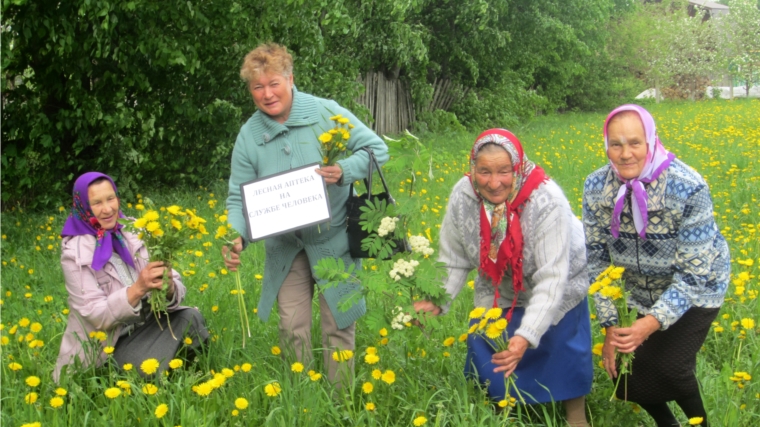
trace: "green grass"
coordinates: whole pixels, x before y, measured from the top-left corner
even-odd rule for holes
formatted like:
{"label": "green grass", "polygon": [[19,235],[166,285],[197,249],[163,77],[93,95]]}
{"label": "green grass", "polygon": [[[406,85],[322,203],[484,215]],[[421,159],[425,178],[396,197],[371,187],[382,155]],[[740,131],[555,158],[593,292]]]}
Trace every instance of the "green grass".
{"label": "green grass", "polygon": [[[504,425],[508,420],[494,412],[485,395],[463,379],[462,371],[466,349],[461,341],[444,348],[443,339],[466,332],[466,315],[472,307],[473,293],[466,287],[438,328],[389,330],[387,346],[382,344],[379,331],[368,328],[365,319],[357,324],[356,379],[338,394],[323,379],[312,382],[307,374],[291,372],[290,365],[270,351],[278,342],[277,315],[264,324],[253,314],[260,292],[264,258],[263,244],[255,244],[244,253],[243,279],[253,334],[243,350],[233,276],[222,274],[221,243],[210,235],[190,241],[177,266],[188,289],[185,305],[198,306],[206,317],[213,341],[208,354],[194,365],[181,368],[167,377],[143,381],[135,372],[91,371],[63,377],[60,387],[67,391],[62,408],[50,407],[57,387],[51,377],[66,320],[67,299],[60,267],[60,231],[67,213],[60,211],[30,214],[17,209],[2,213],[2,341],[0,364],[2,395],[2,426],[18,426],[37,421],[45,425],[289,426],[294,425],[410,425],[419,415],[427,418],[427,425],[453,426]],[[663,145],[705,176],[711,186],[717,222],[730,244],[734,276],[716,326],[708,337],[698,359],[697,370],[711,423],[717,426],[751,426],[760,424],[760,351],[757,326],[747,331],[738,323],[744,318],[760,323],[757,298],[758,286],[760,205],[757,194],[760,187],[760,100],[651,104]],[[528,157],[540,164],[562,187],[579,216],[584,176],[606,163],[601,143],[604,114],[572,114],[540,118],[514,131],[522,140]],[[430,167],[404,174],[387,174],[399,204],[413,207],[409,220],[412,233],[422,233],[429,228],[435,246],[449,191],[465,170],[474,134],[424,135],[422,139],[434,152]],[[591,422],[598,426],[653,425],[647,416],[629,403],[607,401],[613,385],[597,365],[594,386],[587,402]],[[223,212],[227,183],[217,181],[208,188],[177,192],[166,190],[142,193],[161,206],[176,204],[194,209],[211,224]],[[563,425],[561,405],[537,405],[512,411],[514,425]],[[199,397],[191,388],[227,368],[235,374],[207,397]],[[131,393],[111,400],[103,392],[121,380],[129,382]],[[397,378],[392,385],[372,378],[372,369],[393,370]],[[363,362],[367,346],[376,346],[381,362],[371,366]],[[263,388],[275,380],[283,386],[281,395],[268,398]],[[250,405],[235,416],[235,398],[244,397]],[[162,402],[170,408],[166,416],[157,420],[153,411]],[[159,392],[149,396],[141,391],[147,381],[158,386]],[[313,364],[305,368],[324,373],[319,350]],[[379,296],[369,296],[369,308],[387,305]],[[33,388],[24,383],[28,376],[38,376],[42,383]],[[125,200],[124,213],[135,215],[134,200]],[[592,321],[595,344],[603,341],[598,325]],[[737,370],[753,377],[748,381],[734,382]],[[373,382],[374,392],[364,395],[361,384]],[[24,402],[32,391],[39,396],[35,403]],[[42,340],[43,347],[29,348],[31,340]],[[35,321],[43,326],[36,334],[29,329]],[[319,337],[318,317],[315,313],[314,337]],[[375,412],[364,409],[369,401],[376,405]],[[11,362],[21,364],[21,370],[10,370]],[[371,269],[375,262],[366,261],[363,268]],[[248,373],[241,368],[247,363],[253,367]]]}

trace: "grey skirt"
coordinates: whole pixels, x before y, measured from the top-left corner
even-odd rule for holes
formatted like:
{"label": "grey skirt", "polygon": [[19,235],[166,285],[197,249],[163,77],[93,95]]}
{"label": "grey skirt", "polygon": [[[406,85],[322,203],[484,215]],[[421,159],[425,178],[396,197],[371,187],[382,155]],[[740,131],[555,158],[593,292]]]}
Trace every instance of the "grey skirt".
{"label": "grey skirt", "polygon": [[[160,319],[160,325],[152,314],[147,316],[145,323],[136,328],[128,336],[123,336],[118,340],[113,353],[113,358],[121,369],[127,363],[132,364],[137,372],[143,376],[147,376],[139,367],[145,360],[153,358],[158,360],[160,364],[158,371],[159,374],[167,369],[171,360],[176,357],[189,359],[196,353],[202,350],[208,340],[209,334],[202,314],[195,308],[185,307],[169,313]],[[170,321],[176,340],[167,326]]]}

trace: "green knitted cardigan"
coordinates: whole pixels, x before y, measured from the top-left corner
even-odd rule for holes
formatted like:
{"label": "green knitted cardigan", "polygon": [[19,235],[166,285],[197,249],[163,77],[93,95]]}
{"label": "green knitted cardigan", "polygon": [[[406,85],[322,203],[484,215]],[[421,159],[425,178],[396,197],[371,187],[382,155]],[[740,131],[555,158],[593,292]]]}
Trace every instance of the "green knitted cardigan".
{"label": "green knitted cardigan", "polygon": [[[314,275],[314,266],[320,259],[328,257],[341,258],[347,266],[353,263],[360,267],[360,260],[350,258],[346,230],[346,202],[349,195],[349,184],[366,177],[369,159],[367,153],[358,148],[370,147],[381,164],[388,160],[388,150],[383,140],[347,110],[335,102],[299,92],[294,87],[292,108],[288,120],[281,125],[259,110],[241,127],[232,154],[227,205],[229,222],[242,236],[247,236],[240,187],[244,183],[308,164],[321,161],[320,145],[317,136],[335,125],[328,118],[339,113],[349,119],[354,126],[347,146],[354,154],[338,161],[343,171],[342,184],[327,186],[332,217],[332,222],[300,229],[300,237],[293,232],[265,239],[266,256],[262,291],[258,307],[258,315],[264,322],[268,319],[277,296],[295,257],[300,251],[305,250]],[[341,302],[355,295],[360,289],[360,284],[347,282],[324,290],[324,296],[340,330],[348,327],[366,312],[366,303],[362,297],[347,310],[343,311],[338,308]]]}

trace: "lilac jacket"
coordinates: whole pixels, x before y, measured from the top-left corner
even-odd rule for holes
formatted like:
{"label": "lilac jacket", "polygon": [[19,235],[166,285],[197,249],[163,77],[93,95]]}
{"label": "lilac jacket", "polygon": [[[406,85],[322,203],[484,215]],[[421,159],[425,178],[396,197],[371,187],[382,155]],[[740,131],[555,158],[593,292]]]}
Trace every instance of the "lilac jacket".
{"label": "lilac jacket", "polygon": [[[64,333],[53,377],[58,382],[62,367],[75,363],[75,356],[78,357],[84,367],[94,363],[99,367],[107,357],[103,350],[107,346],[115,346],[123,327],[141,320],[141,316],[128,302],[127,289],[132,283],[122,283],[113,265],[109,262],[98,272],[91,268],[96,241],[95,236],[81,235],[63,238],[62,245],[61,264],[69,297],[68,302],[70,311],[67,326]],[[138,273],[146,266],[149,260],[149,254],[143,242],[133,233],[123,232]],[[177,272],[173,271],[175,290],[174,302],[168,307],[168,311],[178,310],[180,302],[184,299],[186,290]],[[90,332],[102,331],[107,333],[107,341],[101,342],[90,338]]]}

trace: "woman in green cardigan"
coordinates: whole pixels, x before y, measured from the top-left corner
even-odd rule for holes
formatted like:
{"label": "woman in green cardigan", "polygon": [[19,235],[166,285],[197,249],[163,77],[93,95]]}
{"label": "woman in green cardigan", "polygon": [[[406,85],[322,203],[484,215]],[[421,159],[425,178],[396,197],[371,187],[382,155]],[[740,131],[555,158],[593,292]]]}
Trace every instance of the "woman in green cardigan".
{"label": "woman in green cardigan", "polygon": [[[313,268],[321,258],[341,258],[346,265],[360,262],[350,257],[346,232],[346,205],[350,183],[367,177],[369,156],[361,147],[369,147],[381,164],[388,160],[387,145],[349,111],[334,102],[297,91],[294,85],[292,58],[285,47],[270,43],[261,45],[246,55],[240,76],[246,81],[258,111],[241,127],[232,154],[227,205],[229,222],[243,236],[247,235],[240,188],[240,184],[323,160],[317,136],[333,126],[330,117],[340,114],[353,125],[347,145],[352,155],[337,161],[336,165],[320,167],[316,172],[323,177],[328,191],[332,220],[329,226],[311,226],[265,239],[266,258],[262,292],[258,307],[259,317],[266,322],[276,299],[280,318],[280,344],[286,356],[308,365],[311,361],[311,330],[314,287],[321,283],[315,279]],[[357,284],[344,283],[327,289],[319,295],[324,363],[330,380],[336,382],[339,366],[332,356],[334,350],[354,350],[354,323],[367,309],[363,298],[347,310],[338,308],[339,304],[359,290]],[[248,243],[240,237],[230,252],[223,248],[226,267],[233,271],[240,266],[239,254]],[[352,372],[353,358],[349,363]]]}

